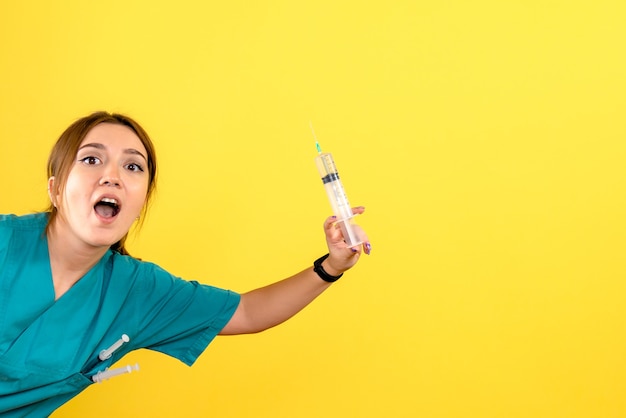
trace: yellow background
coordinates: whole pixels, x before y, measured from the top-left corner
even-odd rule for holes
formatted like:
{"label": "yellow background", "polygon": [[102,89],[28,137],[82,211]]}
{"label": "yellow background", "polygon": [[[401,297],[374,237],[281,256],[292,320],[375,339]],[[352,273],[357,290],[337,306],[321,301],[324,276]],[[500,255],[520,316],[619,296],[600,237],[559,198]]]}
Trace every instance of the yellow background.
{"label": "yellow background", "polygon": [[46,206],[45,160],[54,140],[74,119],[99,109],[128,113],[143,124],[155,141],[160,158],[158,195],[142,231],[131,241],[131,252],[184,277],[243,292],[303,269],[325,251],[321,226],[330,209],[314,164],[316,152],[308,121],[312,121],[323,149],[333,153],[352,204],[368,207],[359,221],[371,236],[373,252],[297,318],[259,335],[218,338],[191,369],[165,356],[141,350],[122,360],[122,364],[139,362],[141,370],[91,387],[52,415],[57,418],[82,416],[221,417],[626,417],[626,28],[626,6],[622,0],[436,1],[258,1],[78,1],[1,2],[0,11],[0,213],[26,213]]}

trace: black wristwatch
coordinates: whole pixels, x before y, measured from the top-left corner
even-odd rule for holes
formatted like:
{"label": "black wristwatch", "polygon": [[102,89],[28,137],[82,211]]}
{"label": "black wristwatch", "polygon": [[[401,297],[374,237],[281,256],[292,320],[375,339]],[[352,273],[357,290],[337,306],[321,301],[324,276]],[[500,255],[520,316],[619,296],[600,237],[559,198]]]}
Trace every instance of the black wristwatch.
{"label": "black wristwatch", "polygon": [[325,281],[331,283],[336,281],[343,276],[343,273],[337,276],[333,276],[329,274],[322,268],[322,263],[325,259],[329,257],[329,254],[327,254],[314,261],[313,266],[314,266],[313,270],[317,273],[320,278]]}

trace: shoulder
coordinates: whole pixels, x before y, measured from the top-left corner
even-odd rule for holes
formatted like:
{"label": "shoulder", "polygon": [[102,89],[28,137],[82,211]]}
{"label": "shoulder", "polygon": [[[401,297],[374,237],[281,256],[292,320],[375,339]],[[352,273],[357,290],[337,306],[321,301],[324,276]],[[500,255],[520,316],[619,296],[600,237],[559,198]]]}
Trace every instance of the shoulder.
{"label": "shoulder", "polygon": [[211,298],[220,297],[221,293],[229,294],[233,292],[200,283],[195,280],[187,280],[173,274],[154,263],[137,259],[130,256],[113,253],[111,257],[111,268],[110,275],[114,280],[123,281],[125,285],[132,288],[134,293],[140,294],[142,298],[154,300],[171,300],[179,298],[183,300],[191,298]]}
{"label": "shoulder", "polygon": [[2,264],[5,259],[3,255],[8,254],[11,248],[13,254],[23,257],[26,252],[26,248],[31,248],[38,245],[42,242],[39,238],[43,237],[48,218],[48,213],[38,213],[20,216],[11,214],[8,215],[0,214],[0,273],[2,270]]}
{"label": "shoulder", "polygon": [[154,263],[136,258],[129,255],[123,255],[115,251],[111,251],[111,261],[114,269],[139,273],[145,275],[152,276],[158,274],[170,275],[166,271]]}
{"label": "shoulder", "polygon": [[31,238],[36,235],[41,236],[46,227],[48,219],[48,213],[37,213],[33,214],[19,216],[11,214],[0,214],[0,245],[4,242],[5,244],[12,240],[17,239],[25,241],[32,241]]}
{"label": "shoulder", "polygon": [[36,213],[24,215],[4,214],[0,214],[0,228],[25,231],[28,230],[40,230],[45,227],[48,221],[48,212],[39,212],[41,213]]}
{"label": "shoulder", "polygon": [[116,252],[112,252],[110,261],[111,271],[111,276],[117,278],[123,277],[125,281],[132,284],[140,289],[144,289],[148,288],[154,291],[157,288],[167,288],[177,283],[181,280],[157,265],[151,262],[141,260],[127,255],[123,255]]}

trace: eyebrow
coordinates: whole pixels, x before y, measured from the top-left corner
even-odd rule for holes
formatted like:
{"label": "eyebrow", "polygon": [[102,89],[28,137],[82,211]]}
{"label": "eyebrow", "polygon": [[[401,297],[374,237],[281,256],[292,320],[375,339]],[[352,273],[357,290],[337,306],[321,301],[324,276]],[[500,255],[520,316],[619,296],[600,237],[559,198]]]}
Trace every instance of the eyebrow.
{"label": "eyebrow", "polygon": [[[102,150],[106,150],[106,146],[100,143],[87,143],[80,147],[78,150],[79,151],[85,148],[89,147],[98,149]],[[138,155],[142,157],[147,162],[148,160],[146,156],[142,153],[139,151],[133,148],[128,148],[123,151],[125,154]]]}

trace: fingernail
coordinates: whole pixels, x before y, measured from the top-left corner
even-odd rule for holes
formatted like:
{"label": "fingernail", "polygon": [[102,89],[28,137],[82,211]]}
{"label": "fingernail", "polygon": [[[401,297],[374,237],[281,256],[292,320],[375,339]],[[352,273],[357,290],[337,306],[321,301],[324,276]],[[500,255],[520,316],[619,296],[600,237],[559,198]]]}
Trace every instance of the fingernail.
{"label": "fingernail", "polygon": [[350,248],[353,253],[357,253],[359,251],[355,248],[354,247]]}
{"label": "fingernail", "polygon": [[368,256],[371,252],[371,244],[368,242],[366,242],[365,245],[365,252]]}

